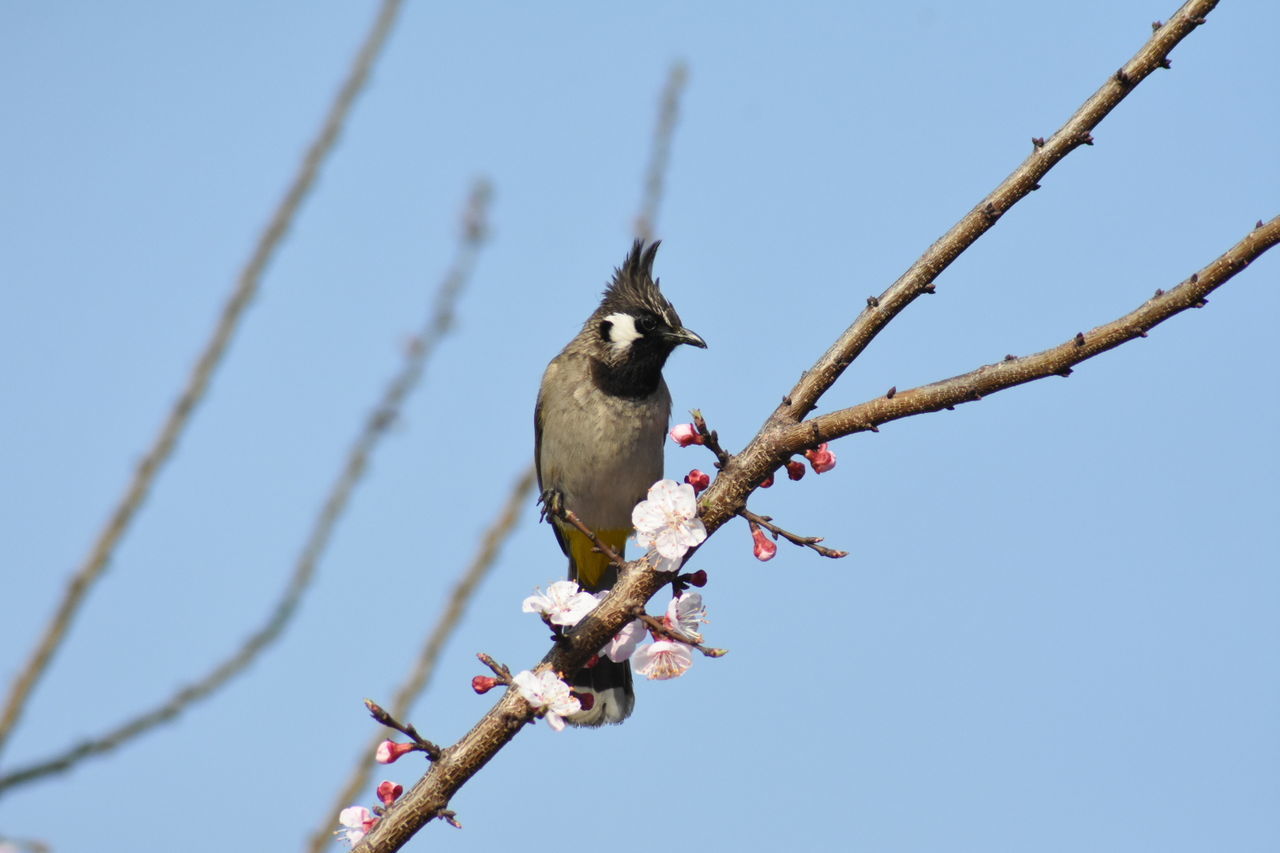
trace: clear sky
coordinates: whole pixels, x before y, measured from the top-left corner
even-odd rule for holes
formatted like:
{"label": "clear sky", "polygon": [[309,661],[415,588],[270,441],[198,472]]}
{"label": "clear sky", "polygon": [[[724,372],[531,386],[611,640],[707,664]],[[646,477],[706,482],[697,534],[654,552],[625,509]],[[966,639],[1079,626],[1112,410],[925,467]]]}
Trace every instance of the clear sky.
{"label": "clear sky", "polygon": [[[1173,1],[900,3],[658,3],[630,4],[409,3],[336,151],[274,263],[198,416],[34,697],[0,771],[102,730],[203,672],[259,624],[283,584],[340,458],[415,329],[455,248],[459,208],[473,177],[493,180],[493,236],[460,303],[458,323],[374,461],[289,634],[216,698],[116,754],[0,798],[0,832],[46,840],[57,852],[300,850],[372,729],[359,700],[389,697],[532,447],[531,412],[542,367],[576,331],[629,242],[661,86],[673,59],[690,64],[659,226],[662,287],[710,349],[676,352],[667,371],[678,414],[699,406],[732,450],[742,447],[797,377],[858,312],[1134,53]],[[453,801],[465,830],[433,825],[409,849],[562,851],[679,849],[918,851],[1280,850],[1280,578],[1275,324],[1280,256],[1272,252],[1191,312],[1058,378],[838,442],[836,470],[757,494],[751,507],[852,553],[839,563],[784,545],[772,563],[754,561],[745,523],[727,525],[696,557],[709,574],[707,642],[732,650],[674,682],[641,682],[635,718],[607,731],[527,730]],[[372,18],[375,3],[6,3],[0,6],[0,436],[0,675],[6,688],[165,413]],[[1048,347],[1119,315],[1207,263],[1278,209],[1280,118],[1274,60],[1280,6],[1270,0],[1229,0],[1078,149],[885,332],[823,401],[822,411]],[[523,669],[544,654],[547,632],[519,603],[563,572],[563,559],[531,503],[411,717],[427,737],[453,743],[491,703],[468,690],[478,650]],[[668,473],[709,466],[705,451],[669,448]],[[378,774],[408,784],[422,768],[411,758]]]}

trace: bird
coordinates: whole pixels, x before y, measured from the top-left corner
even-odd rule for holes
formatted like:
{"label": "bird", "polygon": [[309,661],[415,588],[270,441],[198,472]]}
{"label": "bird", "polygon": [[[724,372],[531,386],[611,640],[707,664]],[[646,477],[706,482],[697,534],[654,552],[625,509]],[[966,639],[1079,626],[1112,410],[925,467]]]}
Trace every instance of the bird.
{"label": "bird", "polygon": [[[606,545],[621,556],[632,530],[631,511],[654,483],[662,479],[664,447],[672,400],[661,371],[676,346],[708,347],[702,337],[684,327],[675,309],[661,292],[651,270],[661,241],[636,240],[579,332],[548,365],[543,375],[535,409],[535,465],[543,504],[560,547],[569,560],[568,577],[589,593],[609,589],[617,581],[617,570],[580,530],[564,522],[555,509],[570,510]],[[572,724],[586,727],[621,722],[631,714],[635,701],[630,665],[599,656],[593,664],[572,675],[568,682],[584,708],[566,718]]]}

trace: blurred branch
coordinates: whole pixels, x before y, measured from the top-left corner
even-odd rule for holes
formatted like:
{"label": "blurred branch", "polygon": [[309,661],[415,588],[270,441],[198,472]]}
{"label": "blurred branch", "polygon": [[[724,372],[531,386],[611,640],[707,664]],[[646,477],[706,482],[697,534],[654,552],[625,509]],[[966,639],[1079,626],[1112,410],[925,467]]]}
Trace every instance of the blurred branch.
{"label": "blurred branch", "polygon": [[[1086,132],[1154,68],[1167,65],[1167,53],[1213,9],[1215,0],[1191,0],[1166,24],[1157,28],[1150,42],[1096,94],[1050,142],[1037,141],[1037,153],[936,244],[880,299],[870,299],[868,308],[801,381],[741,454],[730,457],[702,499],[700,513],[709,535],[746,507],[746,498],[786,457],[821,438],[800,420],[885,323],[916,297],[932,288],[932,280],[1011,205],[1034,188],[1039,177],[1076,146],[1092,141]],[[393,805],[354,849],[371,853],[398,850],[428,822],[447,813],[452,796],[536,715],[517,690],[510,689],[460,741],[447,749],[405,796]],[[1072,339],[1070,358],[1088,357],[1133,337],[1180,310],[1203,303],[1197,284],[1211,289],[1228,280],[1276,241],[1280,225],[1273,219],[1195,277],[1189,289],[1180,284],[1168,301],[1161,294],[1137,312],[1092,332]],[[560,673],[573,673],[614,636],[671,577],[648,569],[642,560],[630,562],[607,597],[570,631],[562,635],[538,666]],[[1021,362],[1026,370],[1062,366],[1061,356],[1031,356]],[[913,392],[894,392],[884,399],[911,398]]]}
{"label": "blurred branch", "polygon": [[644,185],[643,199],[634,223],[634,236],[646,242],[653,239],[658,209],[664,192],[664,182],[669,161],[671,145],[677,118],[680,98],[688,77],[688,68],[682,60],[671,65],[661,98],[658,120],[654,130]]}
{"label": "blurred branch", "polygon": [[457,257],[442,281],[427,320],[407,351],[404,363],[367,417],[314,523],[286,587],[266,622],[244,642],[240,649],[199,680],[183,688],[159,706],[138,715],[102,736],[81,742],[57,756],[19,768],[0,777],[0,791],[71,767],[83,759],[110,751],[159,724],[173,719],[195,702],[208,696],[240,672],[282,633],[292,617],[313,576],[316,567],[376,445],[396,419],[406,397],[418,383],[425,363],[451,325],[456,298],[472,271],[485,235],[485,214],[490,191],[484,180],[475,182],[464,215],[464,229]]}
{"label": "blurred branch", "polygon": [[31,656],[11,686],[0,720],[0,753],[19,718],[35,684],[47,668],[93,583],[101,576],[113,552],[149,492],[160,469],[165,465],[226,351],[248,303],[256,293],[262,274],[286,233],[321,166],[330,153],[354,101],[362,89],[394,23],[401,0],[384,0],[376,19],[297,172],[241,272],[217,324],[177,400],[152,445],[143,458],[125,492],[77,573],[71,578],[58,607]]}
{"label": "blurred branch", "polygon": [[[444,646],[458,625],[477,587],[487,575],[503,545],[518,523],[522,507],[531,495],[535,478],[531,464],[517,479],[501,509],[482,539],[480,547],[467,569],[455,583],[443,613],[431,631],[410,674],[393,697],[390,715],[399,718],[406,717],[414,702],[428,685]],[[378,745],[386,737],[381,730],[376,730],[365,746],[358,752],[354,770],[310,838],[308,848],[315,853],[325,850],[333,843],[332,829],[335,816],[345,807],[358,800],[361,792],[369,786],[373,768],[370,761]]]}

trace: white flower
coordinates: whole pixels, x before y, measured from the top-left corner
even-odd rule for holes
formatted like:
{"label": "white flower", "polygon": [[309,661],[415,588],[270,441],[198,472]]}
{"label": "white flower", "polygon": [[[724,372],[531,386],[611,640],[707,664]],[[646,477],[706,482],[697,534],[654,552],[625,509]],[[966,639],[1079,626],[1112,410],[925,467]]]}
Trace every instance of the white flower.
{"label": "white flower", "polygon": [[661,480],[650,487],[646,500],[636,505],[631,514],[638,544],[657,553],[662,559],[656,567],[661,571],[671,571],[678,567],[678,562],[690,548],[699,544],[706,539],[707,533],[702,522],[697,516],[697,504],[693,487],[688,484],[678,484],[671,480]]}
{"label": "white flower", "polygon": [[609,659],[616,663],[620,663],[630,658],[637,646],[646,637],[646,626],[638,619],[630,622],[606,645],[602,651]]}
{"label": "white flower", "polygon": [[567,580],[553,583],[547,589],[546,595],[539,590],[535,595],[525,598],[522,604],[522,611],[545,614],[551,624],[567,627],[575,625],[598,604],[597,598],[591,594],[581,590],[576,582]]}
{"label": "white flower", "polygon": [[340,813],[339,824],[347,829],[339,830],[333,834],[340,836],[340,840],[344,841],[353,847],[361,841],[367,832],[377,820],[366,807],[354,806],[343,809]]}
{"label": "white flower", "polygon": [[691,591],[685,591],[671,600],[664,616],[664,624],[668,627],[678,630],[697,642],[701,642],[702,636],[698,629],[699,625],[708,621],[706,617],[706,610],[700,593]]}
{"label": "white flower", "polygon": [[636,670],[650,679],[670,679],[681,675],[692,665],[692,653],[690,647],[684,644],[667,640],[660,640],[639,648],[632,657],[633,665]]}
{"label": "white flower", "polygon": [[557,731],[562,731],[566,724],[563,717],[579,712],[581,708],[579,700],[571,694],[569,686],[550,670],[545,670],[535,673],[525,670],[514,676],[513,683],[525,700],[538,712],[542,712],[550,726]]}

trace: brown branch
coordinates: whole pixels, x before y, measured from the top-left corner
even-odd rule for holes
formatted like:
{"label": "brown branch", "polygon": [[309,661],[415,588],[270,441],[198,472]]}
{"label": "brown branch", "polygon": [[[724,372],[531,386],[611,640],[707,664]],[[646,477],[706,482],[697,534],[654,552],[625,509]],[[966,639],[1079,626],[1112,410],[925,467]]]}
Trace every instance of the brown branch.
{"label": "brown branch", "polygon": [[782,446],[819,441],[869,430],[885,422],[975,401],[989,394],[1046,377],[1069,375],[1073,366],[1133,339],[1146,337],[1148,330],[1187,309],[1205,307],[1207,294],[1221,286],[1280,241],[1280,216],[1256,227],[1236,245],[1189,278],[1168,291],[1159,291],[1135,310],[1115,320],[1077,335],[1053,348],[1020,358],[1006,356],[1003,360],[945,380],[879,398],[817,417],[778,432],[774,439]]}
{"label": "brown branch", "polygon": [[723,657],[728,653],[727,649],[706,646],[697,639],[681,631],[666,626],[663,621],[644,612],[640,612],[636,617],[654,634],[691,647],[697,650],[706,657],[715,658]]}
{"label": "brown branch", "polygon": [[644,186],[644,196],[633,228],[635,237],[647,242],[653,239],[658,207],[662,198],[664,187],[664,180],[669,161],[671,145],[677,118],[680,98],[688,77],[688,69],[684,62],[676,61],[670,68],[666,84],[661,97],[658,120],[654,131]]}
{"label": "brown branch", "polygon": [[[517,525],[522,510],[534,486],[534,470],[531,464],[517,479],[501,509],[482,539],[480,547],[466,570],[456,581],[443,613],[430,631],[412,671],[395,693],[390,710],[397,718],[407,715],[412,705],[428,686],[446,642],[452,636],[476,590],[494,564],[501,548]],[[308,842],[309,850],[318,853],[331,847],[334,818],[342,809],[358,800],[362,791],[366,790],[371,782],[373,767],[369,760],[383,737],[382,732],[376,732],[358,754],[353,771],[312,833]]]}
{"label": "brown branch", "polygon": [[101,576],[115,548],[147,496],[160,469],[165,465],[197,405],[202,399],[250,300],[256,294],[263,272],[290,227],[321,166],[330,153],[354,101],[361,90],[395,20],[401,0],[385,0],[376,19],[331,106],[317,137],[313,140],[297,172],[241,272],[215,328],[170,413],[79,570],[74,574],[54,615],[31,656],[12,685],[0,721],[0,752],[17,722],[35,684],[47,668],[93,583]]}
{"label": "brown branch", "polygon": [[775,417],[795,422],[805,417],[828,388],[898,313],[922,294],[934,291],[934,281],[959,255],[990,229],[1001,216],[1038,187],[1044,175],[1077,147],[1094,143],[1090,132],[1149,74],[1166,64],[1169,52],[1201,23],[1217,4],[1217,0],[1188,0],[1166,24],[1155,30],[1146,44],[1121,69],[1121,73],[1112,75],[1049,139],[1036,139],[1031,154],[997,187],[939,239],[895,282],[878,297],[869,298],[865,309],[810,370],[806,372],[775,413]]}
{"label": "brown branch", "polygon": [[822,556],[830,558],[843,558],[849,554],[845,551],[828,548],[819,544],[824,540],[820,537],[802,536],[789,531],[775,524],[770,516],[762,516],[744,508],[737,513],[749,522],[756,524],[768,530],[777,537],[781,537],[796,545],[810,548]]}
{"label": "brown branch", "polygon": [[16,785],[71,768],[81,760],[113,750],[154,727],[175,718],[194,703],[206,697],[242,671],[285,630],[310,582],[316,567],[379,441],[396,419],[406,397],[417,384],[426,363],[441,338],[449,330],[458,293],[470,276],[485,233],[484,223],[489,193],[488,184],[479,180],[472,189],[464,215],[464,230],[456,259],[441,283],[428,316],[406,354],[403,364],[368,415],[312,527],[286,587],[265,622],[235,652],[194,683],[185,686],[161,704],[134,717],[106,733],[73,746],[58,755],[15,769],[0,777],[0,792]]}
{"label": "brown branch", "polygon": [[[809,426],[797,423],[882,326],[915,297],[931,288],[937,274],[990,226],[991,222],[1036,186],[1037,179],[1074,147],[1092,141],[1088,133],[1147,73],[1167,62],[1167,54],[1215,6],[1214,0],[1190,0],[1117,75],[1113,76],[1055,136],[1037,147],[1031,158],[935,245],[879,299],[871,299],[867,309],[815,365],[767,421],[745,451],[731,459],[702,498],[700,514],[710,535],[745,507],[747,496],[791,454],[818,442]],[[444,813],[457,790],[485,765],[534,716],[528,704],[510,689],[474,728],[443,755],[400,801],[395,804],[355,849],[361,852],[399,850],[423,825]],[[609,596],[548,652],[539,666],[561,673],[575,672],[638,612],[657,590],[670,583],[670,576],[650,570],[642,560],[626,564]],[[776,435],[790,431],[791,443],[780,442]],[[890,401],[908,396],[908,392],[895,392]]]}

